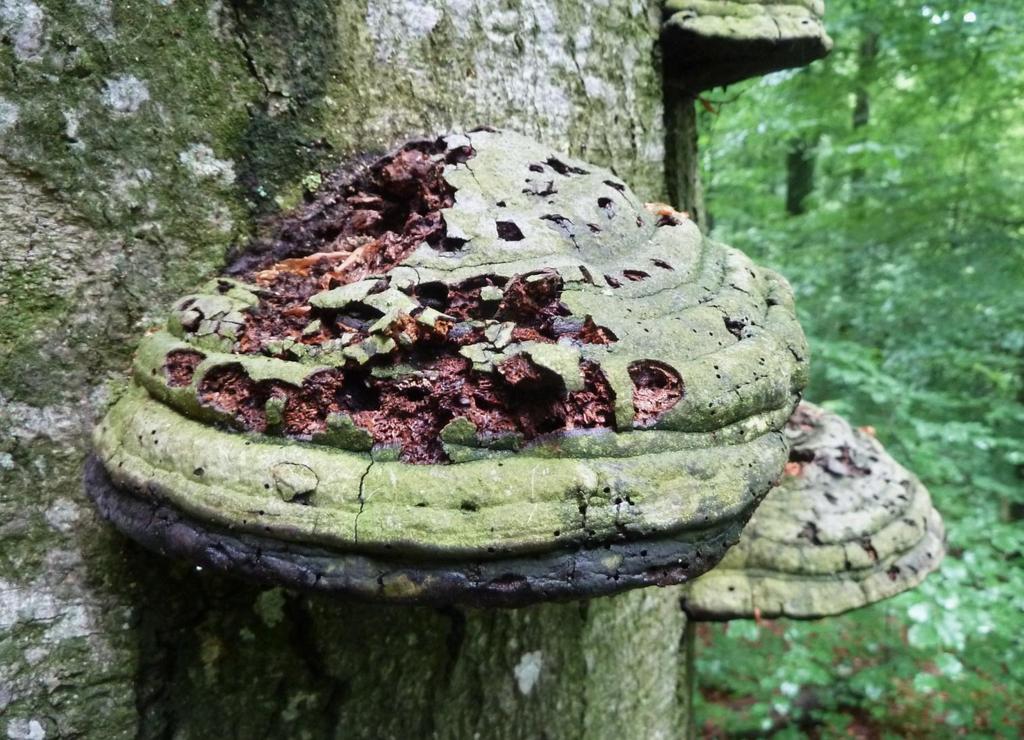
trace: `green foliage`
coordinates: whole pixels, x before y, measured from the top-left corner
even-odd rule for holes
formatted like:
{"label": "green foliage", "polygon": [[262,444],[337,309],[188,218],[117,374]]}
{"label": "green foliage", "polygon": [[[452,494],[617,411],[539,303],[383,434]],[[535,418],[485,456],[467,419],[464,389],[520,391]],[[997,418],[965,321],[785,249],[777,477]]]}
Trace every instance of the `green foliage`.
{"label": "green foliage", "polygon": [[[834,0],[828,21],[837,46],[830,58],[801,71],[782,73],[707,97],[718,113],[702,112],[703,174],[715,234],[789,276],[813,350],[811,399],[839,411],[856,423],[872,425],[887,448],[925,481],[948,525],[950,554],[942,569],[916,591],[846,617],[817,623],[734,624],[705,629],[698,659],[701,688],[697,714],[710,734],[777,732],[780,737],[855,732],[884,736],[1019,735],[1024,729],[1024,525],[1006,514],[1024,503],[1024,171],[1023,38],[1016,28],[1020,9],[1014,1],[913,3],[902,0]],[[815,162],[815,179],[801,216],[786,213],[787,152],[796,140],[811,148]],[[853,126],[858,102],[867,123]]]}

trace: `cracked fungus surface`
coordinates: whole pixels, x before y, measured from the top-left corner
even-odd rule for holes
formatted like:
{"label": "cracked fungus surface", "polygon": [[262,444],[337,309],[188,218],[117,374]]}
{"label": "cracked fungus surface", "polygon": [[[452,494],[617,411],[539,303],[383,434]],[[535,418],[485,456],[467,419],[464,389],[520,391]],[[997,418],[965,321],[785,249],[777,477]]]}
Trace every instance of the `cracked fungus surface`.
{"label": "cracked fungus surface", "polygon": [[[781,429],[806,381],[806,348],[786,281],[735,250],[703,238],[691,221],[663,206],[646,207],[617,176],[510,132],[482,131],[407,144],[382,159],[328,176],[318,194],[238,259],[224,275],[176,303],[166,326],[144,337],[134,361],[134,382],[96,431],[97,453],[116,486],[143,492],[212,526],[331,548],[357,548],[387,555],[497,558],[564,550],[571,573],[580,549],[601,547],[609,579],[631,572],[670,583],[704,569],[719,558],[732,527],[737,531],[786,461]],[[613,543],[674,538],[695,551],[688,557],[655,556],[649,547],[628,568],[606,549]]]}
{"label": "cracked fungus surface", "polygon": [[790,420],[785,431],[793,443],[783,481],[770,491],[745,528],[739,542],[715,569],[690,584],[683,604],[692,615],[708,619],[771,616],[815,618],[837,614],[875,602],[912,588],[938,567],[946,549],[943,523],[922,483],[888,455],[871,434],[853,428],[840,417],[804,401]]}

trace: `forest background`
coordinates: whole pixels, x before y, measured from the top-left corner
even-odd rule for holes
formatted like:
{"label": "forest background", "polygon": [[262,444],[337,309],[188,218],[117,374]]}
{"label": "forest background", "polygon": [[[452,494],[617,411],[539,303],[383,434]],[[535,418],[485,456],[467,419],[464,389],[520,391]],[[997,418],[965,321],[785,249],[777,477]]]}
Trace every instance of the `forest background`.
{"label": "forest background", "polygon": [[701,166],[712,234],[786,274],[795,288],[801,320],[811,340],[813,378],[807,397],[873,429],[886,448],[925,481],[947,523],[950,553],[941,570],[912,592],[839,619],[807,624],[788,621],[701,626],[698,654],[699,696],[696,712],[705,735],[850,736],[1020,736],[1024,731],[1024,299],[1024,45],[1020,0],[927,3],[886,0],[831,1],[827,21],[836,46],[827,60],[705,95],[701,102]]}

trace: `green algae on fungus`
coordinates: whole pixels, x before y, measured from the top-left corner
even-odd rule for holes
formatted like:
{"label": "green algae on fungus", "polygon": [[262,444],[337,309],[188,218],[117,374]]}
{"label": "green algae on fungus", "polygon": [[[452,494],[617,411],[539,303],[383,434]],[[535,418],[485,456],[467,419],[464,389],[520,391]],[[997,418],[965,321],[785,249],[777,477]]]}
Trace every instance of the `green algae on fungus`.
{"label": "green algae on fungus", "polygon": [[670,84],[693,94],[712,88],[727,85],[782,69],[804,66],[827,55],[833,44],[822,23],[825,8],[823,0],[665,0],[663,8],[662,46],[664,57],[664,72]]}
{"label": "green algae on fungus", "polygon": [[[501,604],[611,592],[634,586],[680,582],[713,566],[784,466],[786,445],[780,431],[806,381],[806,348],[786,281],[734,250],[706,239],[683,215],[645,207],[615,175],[512,133],[481,130],[405,145],[384,158],[327,176],[320,191],[237,259],[225,275],[177,303],[165,327],[144,337],[134,362],[134,383],[97,428],[96,490],[119,490],[177,516],[192,533],[166,550],[202,559],[202,536],[231,540],[236,553],[304,552],[304,576],[269,565],[251,575],[309,585],[400,600],[463,600]],[[137,516],[109,501],[100,507],[129,533],[137,529]],[[301,469],[309,485],[282,484],[277,472]],[[388,593],[388,573],[411,587]]]}
{"label": "green algae on fungus", "polygon": [[803,401],[786,427],[792,446],[784,480],[768,494],[744,530],[739,543],[730,550],[720,564],[688,586],[682,603],[691,617],[710,620],[763,617],[818,618],[838,614],[899,594],[916,586],[940,564],[946,548],[943,522],[919,480],[893,460],[868,432],[855,430],[839,416]]}

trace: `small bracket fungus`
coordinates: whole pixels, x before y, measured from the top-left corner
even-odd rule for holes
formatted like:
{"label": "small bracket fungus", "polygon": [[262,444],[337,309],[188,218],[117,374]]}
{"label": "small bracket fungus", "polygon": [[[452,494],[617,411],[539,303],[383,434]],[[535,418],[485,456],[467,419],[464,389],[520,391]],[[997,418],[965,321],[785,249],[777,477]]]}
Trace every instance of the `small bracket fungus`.
{"label": "small bracket fungus", "polygon": [[872,436],[854,429],[843,418],[803,402],[788,424],[787,434],[793,442],[784,480],[768,494],[749,522],[739,541],[716,568],[687,586],[684,607],[691,616],[703,620],[763,617],[822,618],[864,606],[913,588],[939,566],[945,550],[943,523],[921,482],[892,459]]}
{"label": "small bracket fungus", "polygon": [[87,487],[106,517],[148,547],[259,580],[385,601],[514,605],[543,600],[581,598],[641,586],[683,582],[716,564],[785,465],[787,446],[781,430],[806,382],[806,349],[786,281],[734,250],[704,238],[691,221],[661,206],[650,210],[613,174],[512,133],[483,130],[429,141],[413,141],[379,160],[328,176],[320,192],[218,278],[176,303],[165,327],[143,338],[134,361],[133,383],[98,425]]}
{"label": "small bracket fungus", "polygon": [[669,82],[693,94],[778,70],[805,65],[826,55],[833,45],[823,26],[824,1],[818,0],[665,0],[662,39],[666,75]]}

